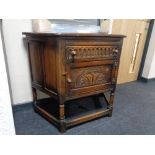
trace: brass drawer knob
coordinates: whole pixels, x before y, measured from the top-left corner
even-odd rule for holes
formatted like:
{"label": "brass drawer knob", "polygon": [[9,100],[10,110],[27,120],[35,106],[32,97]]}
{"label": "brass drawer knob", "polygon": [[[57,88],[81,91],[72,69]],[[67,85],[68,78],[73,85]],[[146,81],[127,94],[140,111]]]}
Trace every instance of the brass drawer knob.
{"label": "brass drawer knob", "polygon": [[71,55],[75,56],[77,54],[76,51],[72,50],[74,51],[71,51]]}
{"label": "brass drawer knob", "polygon": [[114,49],[113,52],[113,53],[117,54],[119,50],[118,49]]}
{"label": "brass drawer knob", "polygon": [[76,50],[75,52],[74,50],[70,52],[69,57],[68,56],[69,61],[73,63],[74,62],[74,58],[77,53],[76,54]]}
{"label": "brass drawer knob", "polygon": [[67,78],[67,82],[70,83],[73,81],[69,78]]}

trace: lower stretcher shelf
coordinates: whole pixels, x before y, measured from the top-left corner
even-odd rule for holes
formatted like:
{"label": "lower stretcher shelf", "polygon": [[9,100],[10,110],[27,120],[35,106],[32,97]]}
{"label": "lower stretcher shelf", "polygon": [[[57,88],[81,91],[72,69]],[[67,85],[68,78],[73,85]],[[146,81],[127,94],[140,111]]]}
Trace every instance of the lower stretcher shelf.
{"label": "lower stretcher shelf", "polygon": [[[108,115],[111,111],[110,109],[107,109],[107,104],[104,98],[102,97],[99,98],[100,102],[97,106],[95,103],[93,99],[94,96],[90,96],[92,97],[88,97],[70,101],[67,101],[65,104],[65,119],[66,127],[68,128],[75,125],[79,124],[104,116]],[[53,98],[49,98],[45,99],[37,100],[37,101],[34,105],[34,109],[49,121],[55,125],[59,127],[59,105],[57,101]]]}

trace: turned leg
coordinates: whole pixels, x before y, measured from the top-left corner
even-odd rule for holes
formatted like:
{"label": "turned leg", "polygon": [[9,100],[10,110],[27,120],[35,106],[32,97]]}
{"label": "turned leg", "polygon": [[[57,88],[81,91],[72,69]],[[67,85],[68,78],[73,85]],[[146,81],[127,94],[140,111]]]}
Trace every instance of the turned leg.
{"label": "turned leg", "polygon": [[35,106],[37,102],[37,92],[35,88],[32,88],[33,94],[33,108],[35,112],[37,112]]}
{"label": "turned leg", "polygon": [[110,98],[108,104],[108,108],[110,111],[109,115],[107,116],[111,117],[112,115],[113,108],[114,96],[114,91],[111,91],[110,96]]}
{"label": "turned leg", "polygon": [[35,88],[32,88],[33,94],[33,102],[36,103],[37,101],[37,93]]}
{"label": "turned leg", "polygon": [[65,116],[65,107],[64,103],[60,103],[59,106],[59,114],[60,124],[60,128],[59,129],[61,133],[62,131],[62,133],[66,131],[66,127]]}

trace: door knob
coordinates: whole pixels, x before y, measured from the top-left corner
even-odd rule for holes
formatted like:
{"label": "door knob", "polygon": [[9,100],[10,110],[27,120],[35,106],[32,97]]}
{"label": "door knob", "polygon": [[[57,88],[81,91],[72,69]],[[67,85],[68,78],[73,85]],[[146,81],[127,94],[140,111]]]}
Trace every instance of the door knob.
{"label": "door knob", "polygon": [[66,76],[67,76],[66,79],[67,82],[70,83],[72,82],[71,78],[69,77],[67,72],[65,72],[61,75]]}
{"label": "door knob", "polygon": [[67,82],[70,83],[73,81],[69,78],[67,78]]}

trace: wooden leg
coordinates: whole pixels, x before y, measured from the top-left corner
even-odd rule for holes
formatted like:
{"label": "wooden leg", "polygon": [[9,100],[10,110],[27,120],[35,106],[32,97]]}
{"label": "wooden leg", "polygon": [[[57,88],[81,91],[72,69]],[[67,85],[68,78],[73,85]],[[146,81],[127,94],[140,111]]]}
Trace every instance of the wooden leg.
{"label": "wooden leg", "polygon": [[62,105],[62,102],[59,106],[59,114],[60,124],[60,128],[59,129],[61,133],[62,131],[62,133],[66,131],[66,127],[65,116],[65,109],[64,102]]}
{"label": "wooden leg", "polygon": [[110,108],[110,112],[108,116],[111,117],[112,115],[113,108],[114,96],[114,91],[111,91],[110,96],[108,107],[109,110]]}
{"label": "wooden leg", "polygon": [[35,88],[32,88],[33,94],[33,108],[35,112],[37,112],[35,106],[37,102],[37,93]]}
{"label": "wooden leg", "polygon": [[113,109],[111,109],[108,115],[108,117],[112,117],[112,113]]}
{"label": "wooden leg", "polygon": [[32,88],[33,94],[33,102],[36,103],[37,101],[37,93],[35,88]]}

